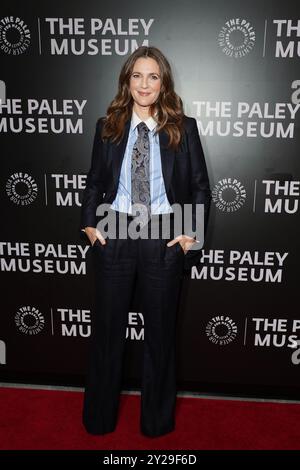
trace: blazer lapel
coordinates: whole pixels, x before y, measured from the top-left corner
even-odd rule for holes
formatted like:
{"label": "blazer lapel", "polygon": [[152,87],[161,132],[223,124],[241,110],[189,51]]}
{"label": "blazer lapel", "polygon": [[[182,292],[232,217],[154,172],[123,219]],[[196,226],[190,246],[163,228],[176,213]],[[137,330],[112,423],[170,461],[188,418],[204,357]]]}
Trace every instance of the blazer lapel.
{"label": "blazer lapel", "polygon": [[163,130],[159,132],[159,137],[161,157],[161,164],[165,187],[166,192],[168,192],[170,185],[173,171],[175,155],[175,151],[170,148],[167,148],[169,138],[166,132]]}
{"label": "blazer lapel", "polygon": [[115,144],[112,146],[112,154],[111,156],[112,160],[113,176],[114,182],[116,185],[116,187],[118,187],[118,183],[119,181],[122,163],[125,153],[129,132],[131,120],[127,120],[126,124],[125,125],[124,134],[122,139],[119,145]]}

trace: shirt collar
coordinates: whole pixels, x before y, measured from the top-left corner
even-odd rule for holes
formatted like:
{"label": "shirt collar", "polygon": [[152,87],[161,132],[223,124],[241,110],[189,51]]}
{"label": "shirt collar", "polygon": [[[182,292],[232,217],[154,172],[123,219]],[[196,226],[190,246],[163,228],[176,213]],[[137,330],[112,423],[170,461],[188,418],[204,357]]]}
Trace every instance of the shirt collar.
{"label": "shirt collar", "polygon": [[150,116],[147,120],[143,121],[142,118],[141,120],[134,110],[132,110],[131,129],[132,132],[140,122],[145,122],[145,123],[150,131],[153,131],[157,125],[157,123],[154,118]]}

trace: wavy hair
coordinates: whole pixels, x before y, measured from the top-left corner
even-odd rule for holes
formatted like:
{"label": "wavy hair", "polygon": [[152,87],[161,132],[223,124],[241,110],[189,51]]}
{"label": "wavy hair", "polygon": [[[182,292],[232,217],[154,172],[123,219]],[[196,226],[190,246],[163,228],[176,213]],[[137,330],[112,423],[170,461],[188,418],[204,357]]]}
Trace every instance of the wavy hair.
{"label": "wavy hair", "polygon": [[108,107],[102,130],[102,139],[110,139],[114,142],[120,143],[124,134],[124,130],[126,121],[131,118],[132,109],[134,102],[130,90],[130,80],[136,59],[150,57],[156,61],[160,69],[161,81],[161,87],[159,96],[156,102],[150,105],[150,115],[155,118],[158,124],[155,133],[163,129],[167,134],[169,138],[168,146],[176,149],[180,142],[184,132],[183,125],[183,118],[184,114],[182,100],[174,90],[174,81],[171,68],[169,62],[159,49],[155,47],[139,46],[129,57],[123,65],[119,75],[118,91],[115,97]]}

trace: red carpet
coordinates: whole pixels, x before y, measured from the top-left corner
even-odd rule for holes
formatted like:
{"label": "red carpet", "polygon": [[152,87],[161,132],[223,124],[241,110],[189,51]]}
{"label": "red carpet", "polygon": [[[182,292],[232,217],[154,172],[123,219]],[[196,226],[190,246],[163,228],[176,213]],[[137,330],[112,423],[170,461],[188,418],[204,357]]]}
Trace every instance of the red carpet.
{"label": "red carpet", "polygon": [[82,392],[51,391],[11,388],[0,388],[0,449],[12,450],[35,449],[105,450],[172,449],[196,450],[201,449],[211,450],[218,449],[248,450],[263,449],[300,449],[300,404],[249,402],[233,400],[217,400],[194,398],[178,398],[176,430],[170,434],[157,438],[146,438],[139,433],[140,395],[122,395],[118,426],[115,432],[102,436],[91,436],[87,434],[81,424]]}

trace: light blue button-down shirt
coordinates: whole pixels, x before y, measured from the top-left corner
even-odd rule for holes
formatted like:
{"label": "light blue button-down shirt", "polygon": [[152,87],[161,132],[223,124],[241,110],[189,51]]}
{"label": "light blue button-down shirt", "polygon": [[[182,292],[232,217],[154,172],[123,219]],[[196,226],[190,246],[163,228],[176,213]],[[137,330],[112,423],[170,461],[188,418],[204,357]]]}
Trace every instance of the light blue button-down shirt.
{"label": "light blue button-down shirt", "polygon": [[[156,214],[169,213],[173,211],[167,198],[162,171],[161,162],[161,158],[158,134],[154,135],[155,128],[158,123],[150,116],[145,122],[149,130],[150,154],[150,184],[151,206],[151,213]],[[115,210],[132,214],[131,189],[131,161],[133,148],[138,136],[138,132],[137,125],[142,121],[137,114],[133,110],[128,139],[121,169],[118,189],[116,197],[110,207]]]}

